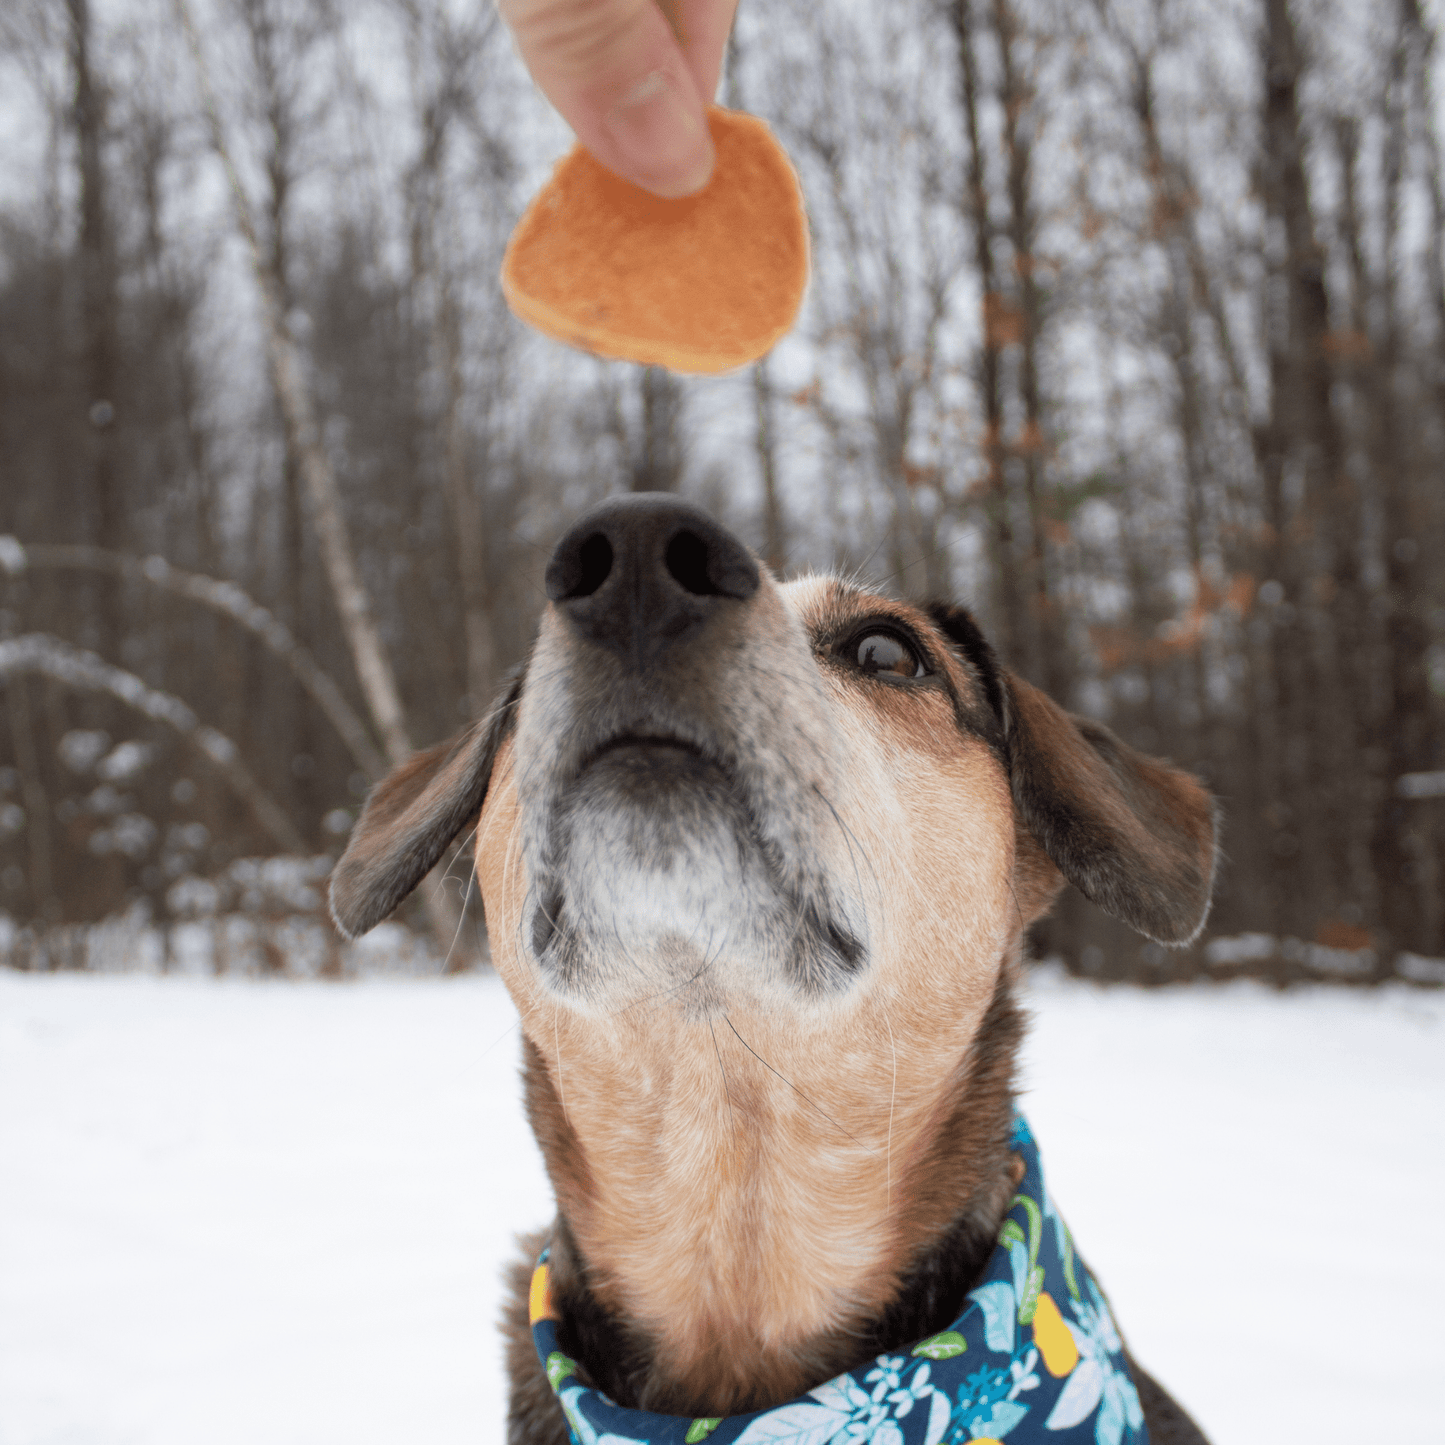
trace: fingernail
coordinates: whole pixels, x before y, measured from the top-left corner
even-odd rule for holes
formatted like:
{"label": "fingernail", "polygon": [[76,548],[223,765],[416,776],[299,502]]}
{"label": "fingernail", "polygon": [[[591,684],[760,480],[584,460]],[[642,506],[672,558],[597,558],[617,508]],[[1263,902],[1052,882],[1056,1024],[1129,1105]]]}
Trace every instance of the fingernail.
{"label": "fingernail", "polygon": [[701,189],[710,177],[715,156],[710,135],[701,117],[690,109],[671,77],[662,70],[650,72],[626,93],[606,116],[606,128],[630,167],[629,178],[666,197],[681,197]]}

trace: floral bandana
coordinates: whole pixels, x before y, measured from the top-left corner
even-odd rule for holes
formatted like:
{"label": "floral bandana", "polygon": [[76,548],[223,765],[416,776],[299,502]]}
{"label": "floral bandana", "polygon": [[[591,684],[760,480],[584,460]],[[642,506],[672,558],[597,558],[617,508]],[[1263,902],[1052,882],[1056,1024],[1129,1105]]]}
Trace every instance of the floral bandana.
{"label": "floral bandana", "polygon": [[577,1363],[560,1351],[548,1293],[546,1252],[531,1279],[530,1308],[534,1343],[570,1425],[572,1445],[805,1445],[957,1445],[1006,1441],[1014,1445],[1148,1445],[1142,1412],[1108,1305],[1073,1248],[1072,1238],[1045,1190],[1038,1148],[1023,1116],[1016,1116],[1011,1145],[1026,1167],[980,1284],[968,1293],[963,1311],[950,1327],[898,1354],[881,1356],[778,1407],[745,1415],[693,1419],[624,1408],[576,1380]]}

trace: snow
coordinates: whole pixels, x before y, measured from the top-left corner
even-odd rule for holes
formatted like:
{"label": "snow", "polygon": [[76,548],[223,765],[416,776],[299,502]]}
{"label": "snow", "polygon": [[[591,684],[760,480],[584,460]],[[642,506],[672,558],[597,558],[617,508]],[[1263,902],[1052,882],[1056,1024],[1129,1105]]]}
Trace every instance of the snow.
{"label": "snow", "polygon": [[1218,1444],[1440,1440],[1440,1363],[1445,1354],[1445,1260],[1435,1245],[1445,1208],[1445,995],[1392,987],[1376,992],[1319,986],[1283,994],[1247,982],[1151,992],[1091,988],[1045,972],[1035,980],[1025,1106],[1041,1142],[1049,1184],[1088,1260],[1103,1282],[1136,1355],[1192,1411]]}
{"label": "snow", "polygon": [[[503,1439],[504,1392],[495,1322],[512,1234],[549,1218],[549,1192],[518,1104],[516,1014],[494,977],[340,984],[86,975],[33,976],[0,970],[0,1445],[341,1445],[495,1445]],[[1149,992],[1091,987],[1043,970],[1030,989],[1036,1018],[1025,1060],[1026,1102],[1054,1191],[1140,1358],[1194,1411],[1219,1445],[1437,1438],[1445,1263],[1435,1244],[1445,1209],[1445,996],[1421,991],[1311,988],[1280,995],[1246,983]]]}
{"label": "snow", "polygon": [[1430,772],[1421,772],[1405,774],[1396,779],[1395,789],[1398,796],[1409,799],[1419,799],[1445,797],[1445,770]]}

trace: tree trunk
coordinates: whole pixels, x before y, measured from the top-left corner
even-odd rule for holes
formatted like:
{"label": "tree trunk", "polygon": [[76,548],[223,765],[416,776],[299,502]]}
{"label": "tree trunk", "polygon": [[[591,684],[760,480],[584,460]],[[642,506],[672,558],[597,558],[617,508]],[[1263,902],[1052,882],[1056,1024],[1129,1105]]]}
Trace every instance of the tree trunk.
{"label": "tree trunk", "polygon": [[1003,438],[1002,351],[1009,333],[1007,304],[1000,293],[993,253],[993,233],[979,120],[979,84],[972,0],[954,0],[948,12],[958,49],[960,101],[967,143],[967,155],[963,201],[964,216],[971,235],[981,298],[981,341],[978,364],[978,380],[984,420],[983,455],[986,469],[983,486],[997,596],[995,631],[1001,654],[1014,665],[1024,664],[1023,605],[1017,570],[1017,556]]}
{"label": "tree trunk", "polygon": [[992,17],[1000,54],[1004,152],[1006,165],[1007,233],[1011,245],[1019,362],[1017,383],[1024,425],[1010,448],[1021,481],[1028,522],[1028,542],[1023,561],[1025,608],[1022,620],[1028,640],[1026,669],[1037,684],[1062,702],[1067,700],[1071,684],[1063,642],[1062,617],[1051,593],[1047,506],[1044,494],[1045,437],[1038,364],[1043,304],[1035,274],[1037,223],[1032,194],[1032,142],[1030,127],[1035,95],[1022,70],[1019,49],[1022,26],[1011,0],[993,0]]}
{"label": "tree trunk", "polygon": [[787,553],[785,527],[778,483],[774,415],[774,399],[764,360],[755,364],[752,375],[755,427],[755,443],[763,491],[764,560],[776,576],[781,576]]}
{"label": "tree trunk", "polygon": [[[1204,540],[1208,468],[1206,452],[1204,387],[1200,377],[1194,331],[1193,286],[1185,221],[1192,204],[1180,178],[1164,153],[1156,125],[1153,55],[1138,55],[1135,62],[1132,102],[1144,149],[1144,169],[1152,190],[1152,230],[1164,249],[1170,277],[1158,323],[1175,378],[1174,419],[1180,438],[1183,465],[1185,540],[1190,567],[1201,593],[1204,587]],[[1213,753],[1204,637],[1200,637],[1188,655],[1188,669],[1197,709],[1188,756],[1196,758],[1203,752]]]}
{"label": "tree trunk", "polygon": [[[301,127],[289,74],[306,60],[298,51],[295,27],[285,33],[278,24],[277,0],[240,0],[259,91],[259,106],[265,138],[262,171],[265,178],[262,207],[264,232],[260,239],[266,268],[274,281],[280,315],[289,319],[296,304],[290,241],[292,198],[299,172],[298,141]],[[272,584],[274,603],[284,624],[297,633],[316,635],[307,625],[307,569],[305,501],[296,430],[283,422],[283,448],[274,513],[277,538]],[[268,744],[284,757],[289,793],[297,816],[314,816],[319,809],[307,777],[294,771],[295,761],[314,751],[308,711],[299,692],[284,683],[268,691],[263,728]]]}
{"label": "tree trunk", "polygon": [[462,323],[450,277],[438,277],[441,291],[439,324],[442,335],[446,383],[444,431],[444,462],[447,490],[455,525],[466,653],[466,674],[469,712],[478,717],[490,701],[494,687],[495,665],[492,624],[487,585],[487,548],[480,499],[468,465],[468,442],[462,414],[464,387],[461,345]]}
{"label": "tree trunk", "polygon": [[[1344,471],[1342,444],[1330,402],[1329,322],[1322,253],[1311,212],[1298,96],[1305,66],[1287,0],[1264,0],[1264,82],[1260,169],[1267,222],[1274,232],[1275,272],[1286,302],[1270,328],[1271,413],[1263,437],[1263,467],[1271,569],[1286,591],[1275,626],[1276,689],[1281,709],[1283,799],[1276,815],[1276,889],[1288,931],[1308,935],[1354,891],[1350,857],[1359,828],[1357,698],[1345,684],[1343,669],[1360,655],[1355,629],[1363,612],[1358,585],[1358,501]],[[1287,495],[1287,487],[1298,487],[1298,501]]]}
{"label": "tree trunk", "polygon": [[680,483],[682,464],[680,423],[682,406],[682,389],[675,376],[660,366],[644,367],[639,380],[642,414],[638,453],[633,466],[630,489],[635,492],[676,491]]}
{"label": "tree trunk", "polygon": [[[1400,25],[1385,92],[1384,174],[1381,178],[1383,265],[1379,285],[1372,377],[1372,469],[1381,513],[1384,569],[1384,705],[1373,718],[1371,754],[1380,759],[1369,853],[1379,893],[1380,976],[1392,974],[1395,954],[1403,950],[1428,951],[1420,862],[1429,849],[1429,811],[1398,797],[1394,784],[1400,775],[1428,770],[1434,762],[1427,657],[1430,643],[1420,538],[1429,533],[1421,504],[1432,479],[1431,464],[1400,400],[1403,318],[1398,283],[1402,267],[1401,192],[1412,98],[1429,99],[1411,72],[1427,77],[1429,44],[1413,0],[1402,0]],[[1363,298],[1367,282],[1361,262],[1354,263],[1356,293]],[[1353,185],[1347,192],[1347,214],[1353,219]]]}
{"label": "tree trunk", "polygon": [[[116,439],[119,410],[120,333],[116,256],[103,152],[106,127],[105,89],[92,70],[94,28],[88,0],[66,0],[70,57],[74,88],[72,119],[76,137],[80,187],[79,269],[82,367],[89,487],[84,522],[89,541],[112,550],[125,546],[124,504],[120,492]],[[86,629],[104,655],[114,657],[123,631],[121,590],[110,580],[92,583]]]}

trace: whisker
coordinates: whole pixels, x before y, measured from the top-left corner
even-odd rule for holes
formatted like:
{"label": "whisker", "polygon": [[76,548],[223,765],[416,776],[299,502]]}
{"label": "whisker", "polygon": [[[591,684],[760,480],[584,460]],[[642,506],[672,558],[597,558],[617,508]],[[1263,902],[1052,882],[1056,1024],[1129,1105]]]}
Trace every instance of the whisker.
{"label": "whisker", "polygon": [[466,913],[472,890],[476,880],[475,870],[471,870],[462,899],[460,912],[453,938],[442,963],[442,974],[446,973],[465,925]]}
{"label": "whisker", "polygon": [[730,1132],[735,1132],[735,1117],[725,1069],[717,1042],[714,1025],[709,1019],[709,1029],[721,1073],[730,1116]]}
{"label": "whisker", "polygon": [[621,929],[618,923],[617,913],[614,907],[610,926],[618,954],[622,957],[631,968],[645,980],[649,977],[647,972],[634,956],[632,951],[624,943]]}
{"label": "whisker", "polygon": [[869,565],[888,539],[888,532],[885,528],[880,534],[878,540],[865,558],[852,569],[853,573],[860,577]]}
{"label": "whisker", "polygon": [[800,1098],[849,1139],[867,1152],[876,1154],[877,1150],[867,1145],[830,1116],[801,1090],[758,1054],[738,1032],[728,1016],[724,1014],[724,1020],[742,1045],[765,1067],[797,1094]]}
{"label": "whisker", "polygon": [[[547,909],[541,895],[533,884],[530,895],[538,899],[537,905],[538,911],[542,913],[552,927],[554,933],[560,931],[560,926],[558,922]],[[525,907],[522,914],[525,916]]]}
{"label": "whisker", "polygon": [[892,1062],[892,1078],[886,1154],[885,1177],[886,1182],[885,1203],[885,1214],[891,1214],[891,1145],[896,1101],[897,1067],[896,1046],[886,1005],[880,995],[879,1002],[888,1032]]}
{"label": "whisker", "polygon": [[699,979],[720,955],[720,947],[718,954],[712,957],[704,956],[703,961],[696,973],[677,984],[634,1000],[613,1011],[612,1017],[620,1017],[633,1009],[652,1002],[670,997],[688,987]]}
{"label": "whisker", "polygon": [[444,885],[451,879],[453,871],[460,859],[467,855],[468,849],[476,835],[478,825],[474,824],[468,831],[466,835],[453,851],[446,868],[439,882],[439,887]]}
{"label": "whisker", "polygon": [[[855,872],[855,882],[861,887],[861,880],[854,851],[856,837],[844,823],[836,808],[816,782],[811,782],[810,787],[828,809],[844,837]],[[870,861],[865,852],[864,861],[869,863],[871,873],[873,872]],[[863,851],[860,843],[858,851]],[[874,872],[875,885],[877,880]]]}
{"label": "whisker", "polygon": [[1012,876],[1006,880],[1011,895],[1020,924],[1021,932],[1025,932],[1027,927],[1024,920],[1021,909],[1014,886]]}
{"label": "whisker", "polygon": [[504,1040],[520,1028],[520,1017],[508,1025],[478,1057],[485,1058]]}
{"label": "whisker", "polygon": [[952,550],[967,538],[967,531],[962,531],[950,541],[941,543],[931,549],[921,552],[912,560],[904,562],[903,567],[888,574],[882,581],[882,586],[900,579],[909,568],[923,564]]}
{"label": "whisker", "polygon": [[564,1116],[564,1121],[570,1129],[570,1119],[567,1108],[565,1096],[565,1084],[563,1076],[563,1067],[560,1043],[559,1012],[555,1005],[553,1010],[554,1032],[554,1048],[556,1053],[558,1086],[559,1098]]}
{"label": "whisker", "polygon": [[855,880],[861,888],[861,880],[853,854],[854,844],[867,865],[874,884],[875,891],[881,901],[883,897],[883,890],[875,868],[867,851],[856,834],[840,815],[831,801],[814,782],[812,788],[829,810],[844,836],[849,848],[850,859],[853,863],[855,874]]}

